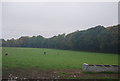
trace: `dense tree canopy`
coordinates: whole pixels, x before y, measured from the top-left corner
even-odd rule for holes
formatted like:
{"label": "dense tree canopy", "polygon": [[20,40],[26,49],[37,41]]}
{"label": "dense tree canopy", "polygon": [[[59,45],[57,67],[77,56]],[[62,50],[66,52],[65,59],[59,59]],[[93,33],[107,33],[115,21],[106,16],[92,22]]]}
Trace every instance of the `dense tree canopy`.
{"label": "dense tree canopy", "polygon": [[66,35],[64,34],[59,34],[58,36],[54,36],[50,38],[45,38],[39,35],[39,36],[28,37],[28,36],[21,37],[18,39],[14,39],[6,40],[6,42],[3,38],[2,41],[2,46],[5,47],[25,47],[42,48],[49,48],[62,49],[75,50],[84,51],[101,52],[117,53],[119,52],[118,47],[118,46],[120,43],[119,39],[120,37],[119,33],[118,33],[120,26],[120,25],[115,25],[117,26],[113,26],[105,28],[106,27],[101,26],[97,26],[86,30],[80,31],[76,31]]}

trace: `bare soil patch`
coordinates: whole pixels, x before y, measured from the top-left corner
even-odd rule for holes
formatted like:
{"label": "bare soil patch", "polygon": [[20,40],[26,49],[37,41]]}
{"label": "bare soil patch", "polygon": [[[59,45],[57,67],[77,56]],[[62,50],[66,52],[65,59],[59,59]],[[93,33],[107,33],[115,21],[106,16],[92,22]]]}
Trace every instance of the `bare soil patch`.
{"label": "bare soil patch", "polygon": [[85,73],[80,69],[72,69],[56,70],[45,70],[33,68],[27,69],[21,69],[15,68],[13,69],[3,69],[3,76],[2,74],[3,79],[97,79],[95,78],[100,79],[106,79],[104,78],[112,79],[116,79],[120,78],[117,76],[120,76],[120,74],[114,73]]}

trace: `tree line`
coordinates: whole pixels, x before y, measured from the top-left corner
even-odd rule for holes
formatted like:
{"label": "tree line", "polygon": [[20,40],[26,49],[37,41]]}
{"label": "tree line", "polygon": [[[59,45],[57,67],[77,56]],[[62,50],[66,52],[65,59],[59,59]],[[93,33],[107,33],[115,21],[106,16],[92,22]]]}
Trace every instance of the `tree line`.
{"label": "tree line", "polygon": [[85,51],[98,52],[102,52],[113,53],[117,53],[119,52],[118,47],[119,43],[120,44],[119,40],[120,36],[118,32],[119,30],[120,25],[117,25],[105,28],[105,27],[100,25],[98,26],[81,31],[78,30],[74,32],[70,33],[66,35],[64,34],[59,34],[58,36],[54,36],[50,38],[46,38],[40,35],[36,36],[28,37],[30,36],[23,36],[17,39],[11,38],[13,39],[9,39],[7,40],[1,39],[2,41],[2,47],[24,47],[41,48],[52,48],[56,49],[73,50]]}

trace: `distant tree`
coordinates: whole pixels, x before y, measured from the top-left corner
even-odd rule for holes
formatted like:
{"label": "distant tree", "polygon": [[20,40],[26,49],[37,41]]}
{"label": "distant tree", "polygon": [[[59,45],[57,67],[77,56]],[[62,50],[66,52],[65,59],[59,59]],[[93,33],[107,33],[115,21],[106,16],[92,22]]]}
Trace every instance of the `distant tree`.
{"label": "distant tree", "polygon": [[78,30],[74,32],[67,34],[68,35],[62,34],[57,35],[59,36],[54,36],[50,38],[45,38],[40,35],[36,36],[29,37],[27,36],[23,36],[18,39],[11,39],[7,40],[1,39],[2,43],[2,46],[5,47],[25,47],[42,48],[46,48],[63,49],[75,50],[84,51],[101,52],[118,53],[119,51],[118,46],[119,48],[120,42],[120,34],[117,32],[120,31],[120,25],[113,26],[109,27],[106,28],[100,25],[99,26],[93,27],[86,30],[80,31]]}

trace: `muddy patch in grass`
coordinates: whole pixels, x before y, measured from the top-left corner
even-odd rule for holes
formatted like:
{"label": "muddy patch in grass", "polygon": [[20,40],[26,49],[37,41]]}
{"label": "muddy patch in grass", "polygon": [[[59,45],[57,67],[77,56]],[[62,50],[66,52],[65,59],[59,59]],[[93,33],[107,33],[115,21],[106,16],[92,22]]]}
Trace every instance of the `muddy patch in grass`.
{"label": "muddy patch in grass", "polygon": [[33,68],[29,69],[21,69],[16,68],[12,69],[3,69],[3,76],[2,74],[3,79],[118,79],[118,76],[120,76],[120,74],[114,73],[86,73],[79,69],[72,69],[56,70],[46,70]]}

